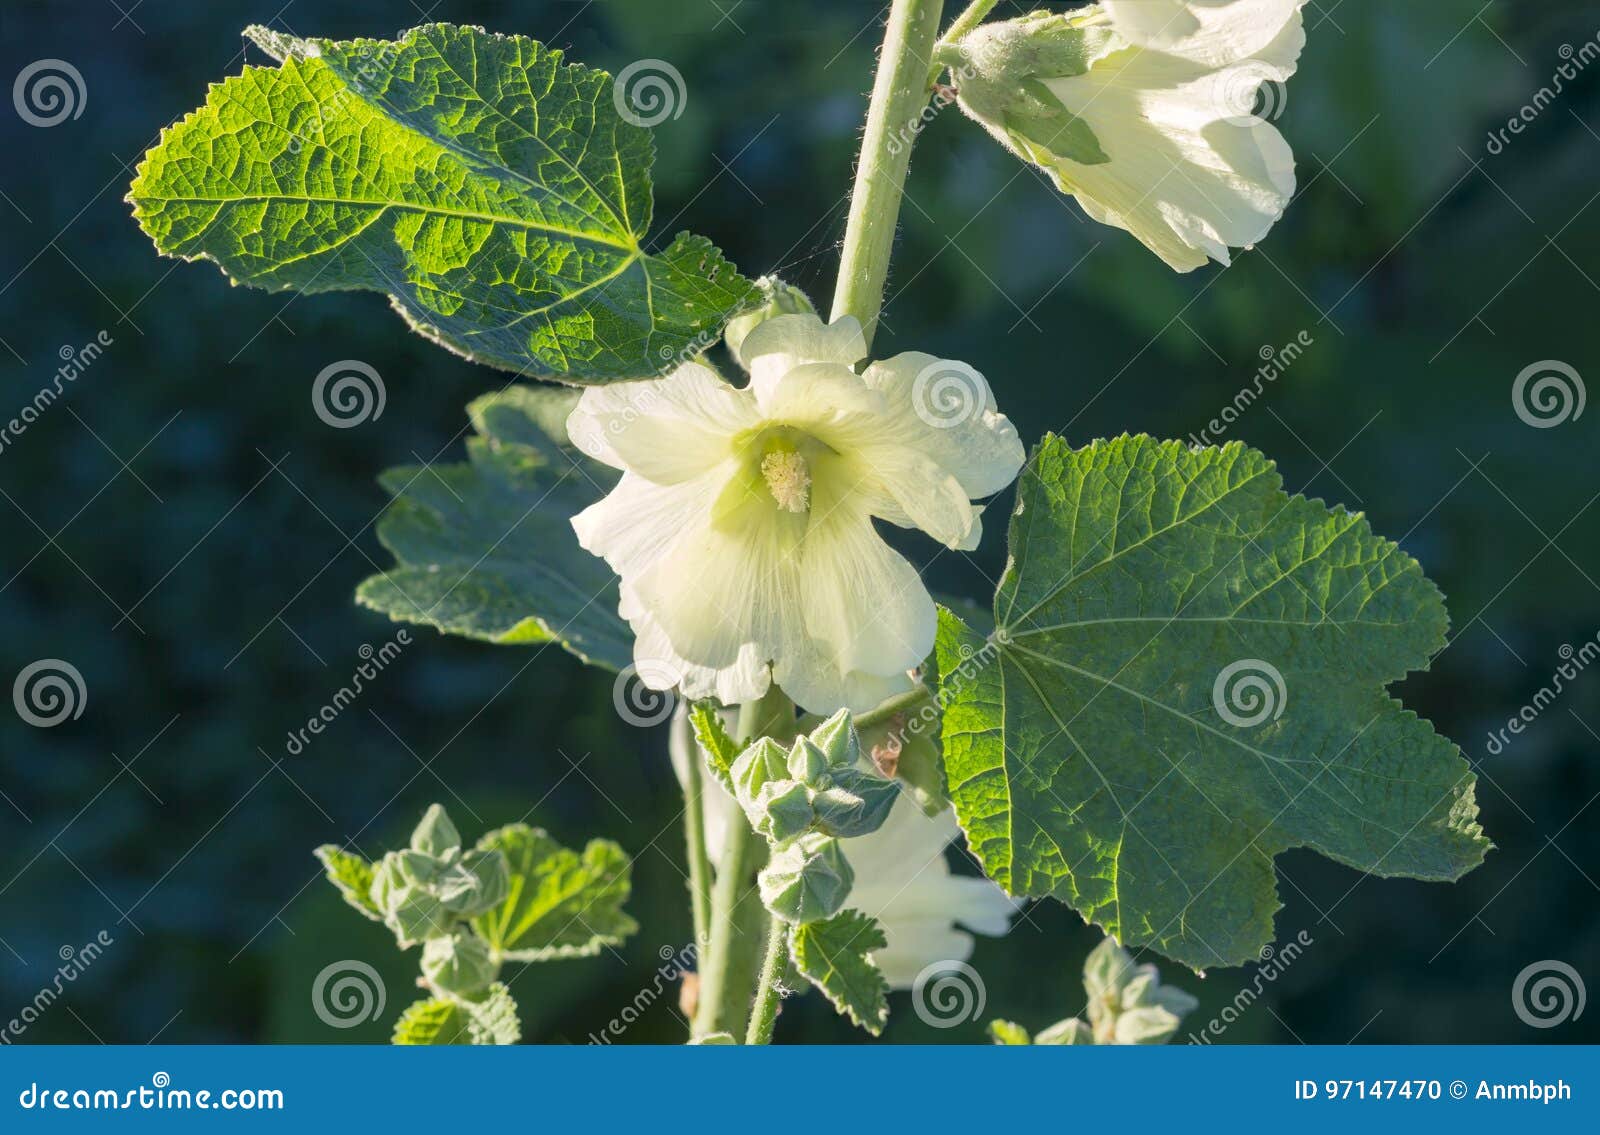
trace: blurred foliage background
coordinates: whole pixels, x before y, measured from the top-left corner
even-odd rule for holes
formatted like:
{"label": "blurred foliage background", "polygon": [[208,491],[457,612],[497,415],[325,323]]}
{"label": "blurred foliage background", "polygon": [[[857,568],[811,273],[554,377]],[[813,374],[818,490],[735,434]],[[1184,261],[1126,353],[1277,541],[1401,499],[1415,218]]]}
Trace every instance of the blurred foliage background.
{"label": "blurred foliage background", "polygon": [[[465,402],[504,380],[412,337],[378,296],[298,297],[229,288],[214,267],[158,260],[121,198],[153,135],[248,59],[237,33],[248,22],[338,38],[390,33],[427,17],[534,35],[613,72],[643,56],[670,60],[688,80],[684,113],[658,130],[656,230],[707,233],[750,275],[774,270],[827,300],[883,4],[843,0],[438,0],[9,1],[0,11],[0,78],[44,56],[69,60],[87,82],[82,115],[45,130],[0,107],[0,362],[7,418],[52,380],[58,353],[106,332],[114,342],[44,417],[0,452],[0,677],[44,656],[72,661],[89,688],[83,716],[46,731],[0,713],[0,1019],[52,982],[59,952],[106,932],[114,942],[23,1041],[336,1041],[385,1039],[416,970],[380,927],[355,917],[318,878],[311,848],[352,838],[368,853],[399,843],[429,801],[444,800],[468,835],[527,814],[568,844],[606,834],[635,853],[636,940],[600,958],[530,967],[513,981],[530,1040],[579,1043],[653,983],[662,953],[689,940],[677,795],[661,732],[629,729],[611,709],[611,681],[555,649],[492,648],[422,632],[354,707],[298,755],[285,743],[393,628],[350,601],[356,582],[390,562],[372,534],[385,466],[460,455]],[[1400,539],[1448,594],[1455,635],[1432,669],[1398,688],[1478,765],[1484,822],[1499,850],[1456,887],[1366,878],[1304,852],[1281,857],[1280,943],[1304,931],[1313,944],[1224,1035],[1224,1042],[1595,1041],[1600,1012],[1546,1031],[1522,1025],[1509,1002],[1514,976],[1545,958],[1600,976],[1599,674],[1584,674],[1498,755],[1485,742],[1600,625],[1600,512],[1594,475],[1598,411],[1549,430],[1519,422],[1508,392],[1523,366],[1553,358],[1600,378],[1594,316],[1600,294],[1600,67],[1584,72],[1495,153],[1487,139],[1600,30],[1600,4],[1527,0],[1310,0],[1308,45],[1278,122],[1299,159],[1300,196],[1264,245],[1229,268],[1175,276],[1123,234],[1094,224],[950,109],[928,127],[917,148],[879,351],[921,348],[975,363],[1030,442],[1050,428],[1078,442],[1127,430],[1187,438],[1251,381],[1263,351],[1305,332],[1313,344],[1229,432],[1277,458],[1292,489],[1367,510],[1377,531]],[[1096,937],[1066,908],[1046,904],[975,954],[992,1014],[1038,1026],[1082,1008],[1077,969]],[[314,1017],[307,991],[324,964],[369,958],[388,981],[389,1009],[370,1027],[335,1033]],[[346,357],[376,366],[389,388],[383,417],[348,431],[323,425],[308,396],[318,370]],[[940,588],[986,598],[1004,560],[1001,524],[972,562],[906,542]],[[813,995],[787,1003],[780,1040],[851,1040],[853,1033]],[[1251,969],[1169,975],[1202,997],[1196,1028],[1255,980]],[[888,1040],[981,1040],[981,1021],[942,1035],[922,1025],[899,994]],[[672,990],[624,1035],[625,1042],[682,1039]]]}

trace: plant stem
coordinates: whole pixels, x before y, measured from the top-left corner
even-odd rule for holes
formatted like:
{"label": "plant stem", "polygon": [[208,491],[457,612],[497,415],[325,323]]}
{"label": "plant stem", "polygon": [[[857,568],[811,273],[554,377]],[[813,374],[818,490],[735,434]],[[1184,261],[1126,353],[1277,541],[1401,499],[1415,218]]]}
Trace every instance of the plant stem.
{"label": "plant stem", "polygon": [[[937,57],[940,53],[940,49],[955,43],[977,27],[988,15],[997,4],[999,0],[974,0],[949,26],[934,46],[933,55]],[[929,71],[927,81],[930,88],[936,84],[940,73],[944,68],[944,63],[935,62]]]}
{"label": "plant stem", "polygon": [[[731,818],[711,898],[709,940],[703,951],[698,1004],[694,1026],[696,1036],[720,1031],[743,1036],[751,1004],[749,978],[754,972],[754,960],[763,938],[741,911],[752,889],[753,877],[765,858],[766,843],[753,832],[741,812]],[[794,704],[774,686],[763,699],[741,706],[736,738],[743,743],[768,735],[787,743],[795,730]]]}
{"label": "plant stem", "polygon": [[671,726],[678,734],[676,740],[687,757],[684,787],[685,806],[684,821],[696,951],[705,949],[709,939],[712,877],[705,836],[704,805],[704,765],[700,748],[687,717],[677,717]]}
{"label": "plant stem", "polygon": [[894,696],[886,700],[871,710],[854,717],[852,722],[858,730],[869,728],[891,718],[896,714],[914,709],[932,697],[934,693],[925,685],[919,684],[915,689]]}
{"label": "plant stem", "polygon": [[832,319],[853,316],[860,321],[868,346],[872,342],[882,305],[884,289],[912,146],[921,125],[921,113],[928,100],[928,72],[944,0],[893,0],[868,112],[832,310]]}
{"label": "plant stem", "polygon": [[788,925],[774,916],[767,931],[767,946],[757,989],[753,1014],[750,1021],[745,1043],[749,1045],[766,1045],[771,1041],[781,999],[778,979],[787,953]]}

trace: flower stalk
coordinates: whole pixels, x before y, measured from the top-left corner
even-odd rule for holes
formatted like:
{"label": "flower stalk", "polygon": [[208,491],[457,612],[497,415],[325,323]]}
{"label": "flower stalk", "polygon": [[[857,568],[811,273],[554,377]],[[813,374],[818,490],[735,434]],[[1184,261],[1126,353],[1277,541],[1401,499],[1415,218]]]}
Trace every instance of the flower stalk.
{"label": "flower stalk", "polygon": [[888,21],[864,133],[832,310],[832,320],[851,315],[860,321],[869,347],[877,327],[914,136],[902,138],[927,103],[930,87],[928,76],[944,0],[894,0]]}
{"label": "flower stalk", "polygon": [[[752,928],[744,908],[756,902],[754,878],[764,859],[766,844],[740,815],[729,825],[711,896],[708,940],[704,948],[698,1004],[693,1029],[697,1037],[720,1032],[744,1036],[751,1007],[750,977],[755,971],[755,961],[763,936]],[[766,735],[788,741],[796,728],[794,705],[774,684],[763,698],[741,705],[735,738],[744,744]]]}

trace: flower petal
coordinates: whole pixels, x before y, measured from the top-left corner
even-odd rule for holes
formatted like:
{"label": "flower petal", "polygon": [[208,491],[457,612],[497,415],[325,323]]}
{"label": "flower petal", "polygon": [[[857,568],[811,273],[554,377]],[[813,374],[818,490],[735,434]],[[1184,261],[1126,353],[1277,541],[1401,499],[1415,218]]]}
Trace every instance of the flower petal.
{"label": "flower petal", "polygon": [[1274,41],[1271,61],[1249,60],[1218,70],[1172,54],[1135,47],[1108,56],[1083,75],[1046,80],[1048,88],[1091,127],[1110,160],[1090,166],[1059,157],[1052,172],[1061,188],[1078,196],[1086,211],[1098,221],[1126,229],[1175,269],[1185,271],[1204,265],[1207,255],[1228,264],[1230,247],[1248,247],[1264,237],[1292,197],[1295,184],[1293,154],[1275,127],[1248,114],[1257,88],[1266,80],[1287,77],[1304,36],[1297,20]]}
{"label": "flower petal", "polygon": [[660,484],[678,483],[698,475],[730,456],[733,438],[759,421],[752,394],[728,385],[712,368],[689,361],[663,378],[588,387],[569,417],[567,430],[575,445],[591,457],[615,467],[632,470]]}
{"label": "flower petal", "polygon": [[867,346],[859,321],[847,316],[826,325],[817,316],[803,313],[773,317],[760,324],[745,337],[741,344],[740,361],[751,374],[751,386],[758,392],[776,383],[792,368],[808,363],[820,362],[835,363],[851,368],[867,356]]}
{"label": "flower petal", "polygon": [[856,699],[827,706],[819,696],[825,675],[845,675],[856,670],[885,679],[901,675],[922,663],[932,647],[936,621],[935,606],[915,568],[883,541],[866,515],[847,502],[837,504],[820,495],[806,534],[798,574],[799,599],[805,630],[829,663],[810,675],[777,655],[776,679],[784,689],[810,709],[827,713],[842,704],[854,709],[871,708]]}

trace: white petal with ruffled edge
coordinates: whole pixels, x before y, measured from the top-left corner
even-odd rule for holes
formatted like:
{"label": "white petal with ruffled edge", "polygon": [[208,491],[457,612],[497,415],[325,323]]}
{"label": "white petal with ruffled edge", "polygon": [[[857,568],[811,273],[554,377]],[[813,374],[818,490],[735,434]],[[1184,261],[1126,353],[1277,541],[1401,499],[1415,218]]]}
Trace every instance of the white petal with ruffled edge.
{"label": "white petal with ruffled edge", "polygon": [[[1195,33],[1163,48],[1128,47],[1102,57],[1083,75],[1043,80],[1048,88],[1092,129],[1109,161],[1084,165],[1060,157],[1051,171],[1064,191],[1074,193],[1095,220],[1126,229],[1175,269],[1183,272],[1202,266],[1209,257],[1229,264],[1231,247],[1248,248],[1267,234],[1293,195],[1295,184],[1293,153],[1274,126],[1249,114],[1260,84],[1291,76],[1305,38],[1297,0],[1264,3],[1237,0],[1232,4],[1208,10],[1211,18]],[[1235,18],[1246,6],[1279,22],[1271,25]]]}

